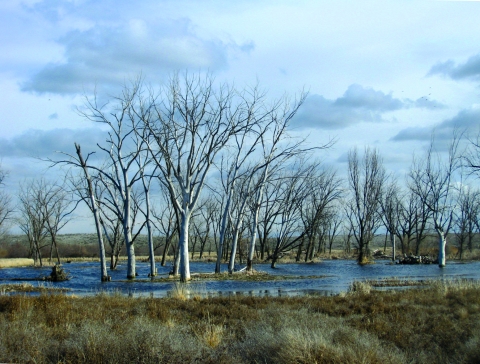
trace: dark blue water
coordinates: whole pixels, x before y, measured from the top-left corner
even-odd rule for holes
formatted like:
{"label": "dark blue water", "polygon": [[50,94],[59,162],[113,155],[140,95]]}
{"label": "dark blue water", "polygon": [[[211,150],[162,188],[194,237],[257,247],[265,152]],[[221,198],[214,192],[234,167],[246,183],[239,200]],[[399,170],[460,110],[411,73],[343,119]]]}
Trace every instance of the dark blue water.
{"label": "dark blue water", "polygon": [[[480,262],[459,263],[455,262],[448,262],[446,267],[440,268],[436,265],[392,265],[385,261],[379,261],[375,264],[360,266],[354,261],[342,260],[328,260],[319,263],[311,264],[284,264],[275,269],[266,264],[256,264],[254,268],[272,275],[288,276],[292,279],[277,281],[247,282],[243,281],[194,281],[189,283],[189,287],[194,294],[211,295],[224,295],[239,294],[261,296],[289,296],[309,294],[336,294],[346,291],[353,280],[395,278],[413,280],[466,278],[480,280]],[[34,280],[40,277],[50,276],[51,267],[37,268],[8,268],[0,269],[0,283],[19,283],[25,281],[34,285],[41,285],[49,287],[66,288],[70,294],[83,295],[90,295],[102,292],[127,294],[137,296],[165,297],[174,287],[174,282],[159,282],[148,278],[149,268],[148,263],[137,263],[138,278],[133,281],[126,281],[126,265],[120,263],[116,271],[108,271],[112,278],[111,282],[100,282],[100,268],[99,263],[91,262],[64,264],[64,269],[70,274],[71,280],[63,282],[45,282]],[[210,273],[214,271],[214,263],[191,263],[191,273]],[[158,266],[158,277],[166,277],[171,268]],[[226,271],[228,266],[224,265],[221,271]]]}

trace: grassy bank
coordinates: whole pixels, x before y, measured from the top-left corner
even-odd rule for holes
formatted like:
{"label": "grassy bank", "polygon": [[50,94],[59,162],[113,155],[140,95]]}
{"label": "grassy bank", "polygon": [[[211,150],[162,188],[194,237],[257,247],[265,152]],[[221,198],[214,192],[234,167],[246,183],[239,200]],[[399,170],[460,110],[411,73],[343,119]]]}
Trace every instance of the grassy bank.
{"label": "grassy bank", "polygon": [[365,284],[359,285],[351,293],[334,297],[303,297],[281,298],[229,297],[185,299],[179,287],[170,298],[162,299],[102,295],[78,298],[57,294],[44,294],[37,297],[19,296],[0,296],[0,362],[103,362],[186,363],[190,362],[217,363],[432,363],[476,363],[480,357],[480,286],[476,283],[457,282],[453,284],[436,283],[424,289],[414,289],[397,292],[381,292],[368,289]]}
{"label": "grassy bank", "polygon": [[0,259],[0,268],[7,268],[18,267],[29,266],[33,266],[34,262],[33,259],[25,258],[9,258],[5,259]]}

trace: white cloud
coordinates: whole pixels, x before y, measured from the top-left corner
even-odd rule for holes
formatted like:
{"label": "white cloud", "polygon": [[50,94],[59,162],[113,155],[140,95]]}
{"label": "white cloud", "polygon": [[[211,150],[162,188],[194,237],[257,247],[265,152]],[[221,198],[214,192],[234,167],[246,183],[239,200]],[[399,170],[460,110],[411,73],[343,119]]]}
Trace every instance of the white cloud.
{"label": "white cloud", "polygon": [[475,108],[461,110],[453,117],[445,120],[433,126],[425,126],[409,127],[402,130],[390,139],[395,142],[416,141],[429,141],[433,133],[435,136],[435,140],[440,141],[446,141],[451,140],[455,129],[461,132],[466,131],[465,137],[470,132],[476,132],[480,124],[480,108]]}
{"label": "white cloud", "polygon": [[391,116],[390,119],[385,118],[385,114],[402,109],[414,108],[444,108],[443,104],[436,101],[423,98],[413,101],[409,99],[401,100],[392,96],[392,93],[386,93],[356,84],[351,84],[342,96],[334,100],[327,99],[320,95],[310,95],[300,109],[293,121],[294,125],[298,127],[329,129],[341,129],[356,124],[364,122],[370,122],[379,123],[392,121]]}
{"label": "white cloud", "polygon": [[240,45],[233,43],[226,43],[216,38],[205,39],[196,34],[195,27],[189,19],[176,20],[163,20],[160,24],[150,25],[141,20],[135,19],[124,25],[114,27],[98,25],[85,31],[76,30],[70,32],[60,39],[59,43],[65,48],[65,62],[50,63],[22,84],[22,90],[40,93],[57,93],[61,94],[80,93],[93,89],[95,85],[110,86],[122,85],[126,77],[132,77],[141,73],[155,79],[177,70],[190,69],[215,71],[227,67],[229,54],[233,52],[249,52],[254,47],[252,43]]}
{"label": "white cloud", "polygon": [[437,63],[429,71],[428,75],[434,75],[439,74],[450,78],[456,80],[468,79],[478,81],[480,80],[480,53],[470,57],[466,62],[457,65],[454,61],[450,59],[446,61]]}
{"label": "white cloud", "polygon": [[79,143],[86,152],[97,150],[96,144],[105,140],[106,134],[101,129],[95,128],[90,128],[86,129],[79,129],[75,130],[69,129],[59,129],[47,130],[31,129],[11,139],[0,138],[0,158],[50,158],[56,155],[56,152],[62,152],[71,154],[75,154],[74,143]]}

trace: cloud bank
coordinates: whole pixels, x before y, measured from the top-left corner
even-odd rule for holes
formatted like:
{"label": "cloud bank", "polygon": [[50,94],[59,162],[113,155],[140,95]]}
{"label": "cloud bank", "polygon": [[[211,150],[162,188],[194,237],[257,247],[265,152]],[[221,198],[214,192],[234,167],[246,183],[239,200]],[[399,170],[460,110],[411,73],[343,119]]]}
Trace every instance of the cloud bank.
{"label": "cloud bank", "polygon": [[457,65],[452,59],[448,60],[444,62],[440,62],[433,66],[428,73],[429,76],[434,75],[440,75],[445,76],[454,80],[462,80],[466,79],[469,80],[480,81],[480,54],[476,54],[478,55],[471,56],[465,63]]}
{"label": "cloud bank", "polygon": [[296,127],[305,128],[334,129],[341,129],[362,122],[371,122],[380,123],[389,121],[383,116],[387,113],[402,109],[413,108],[425,108],[429,109],[442,108],[446,106],[434,100],[423,97],[414,101],[409,99],[401,100],[392,96],[392,93],[386,93],[369,88],[356,84],[351,84],[342,96],[334,100],[327,99],[320,95],[315,94],[308,97],[293,119],[293,123]]}
{"label": "cloud bank", "polygon": [[36,129],[29,130],[11,139],[0,138],[0,157],[15,157],[24,158],[28,157],[43,158],[54,157],[57,151],[75,154],[74,144],[75,142],[80,144],[85,153],[98,149],[95,144],[104,142],[106,138],[106,134],[102,130],[93,128],[76,130],[68,129],[38,130]]}
{"label": "cloud bank", "polygon": [[397,142],[412,141],[416,140],[421,141],[429,140],[432,135],[432,130],[435,134],[435,139],[444,141],[452,139],[454,129],[459,129],[460,131],[467,130],[476,130],[480,124],[480,108],[473,108],[462,110],[452,118],[445,120],[436,126],[433,130],[430,126],[426,127],[412,127],[401,130],[398,134],[390,139]]}
{"label": "cloud bank", "polygon": [[126,24],[117,26],[97,25],[87,30],[71,31],[57,41],[64,47],[64,61],[59,63],[49,63],[21,85],[22,91],[41,93],[74,94],[92,90],[95,85],[117,85],[123,83],[126,77],[142,73],[157,79],[175,70],[190,69],[214,71],[228,67],[228,59],[231,54],[250,52],[254,47],[253,43],[238,44],[232,41],[227,43],[217,38],[205,38],[198,35],[194,25],[189,19],[167,20],[153,26],[140,19],[132,19]]}

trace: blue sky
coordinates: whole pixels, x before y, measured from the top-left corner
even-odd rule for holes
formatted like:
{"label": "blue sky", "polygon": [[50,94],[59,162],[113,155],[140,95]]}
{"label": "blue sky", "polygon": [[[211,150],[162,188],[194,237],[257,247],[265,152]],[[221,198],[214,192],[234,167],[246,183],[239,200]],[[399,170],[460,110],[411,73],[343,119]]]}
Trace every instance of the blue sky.
{"label": "blue sky", "polygon": [[124,82],[142,73],[150,84],[162,83],[173,71],[188,69],[192,72],[209,70],[218,80],[230,82],[241,88],[259,82],[272,99],[285,94],[296,95],[303,89],[309,90],[309,96],[294,121],[294,134],[308,135],[311,145],[337,139],[335,146],[320,156],[340,171],[346,171],[346,156],[351,147],[378,147],[388,170],[402,178],[409,168],[413,153],[421,153],[434,129],[440,146],[450,137],[453,127],[467,128],[473,134],[478,133],[480,113],[480,1],[307,1],[297,0],[191,1],[54,0],[10,0],[0,2],[0,131],[0,157],[3,168],[10,172],[6,187],[12,194],[23,180],[46,173],[45,166],[32,157],[52,157],[55,150],[72,151],[74,141],[80,142],[86,151],[102,138],[98,127],[81,118],[75,110],[94,89],[103,95],[116,94]]}

